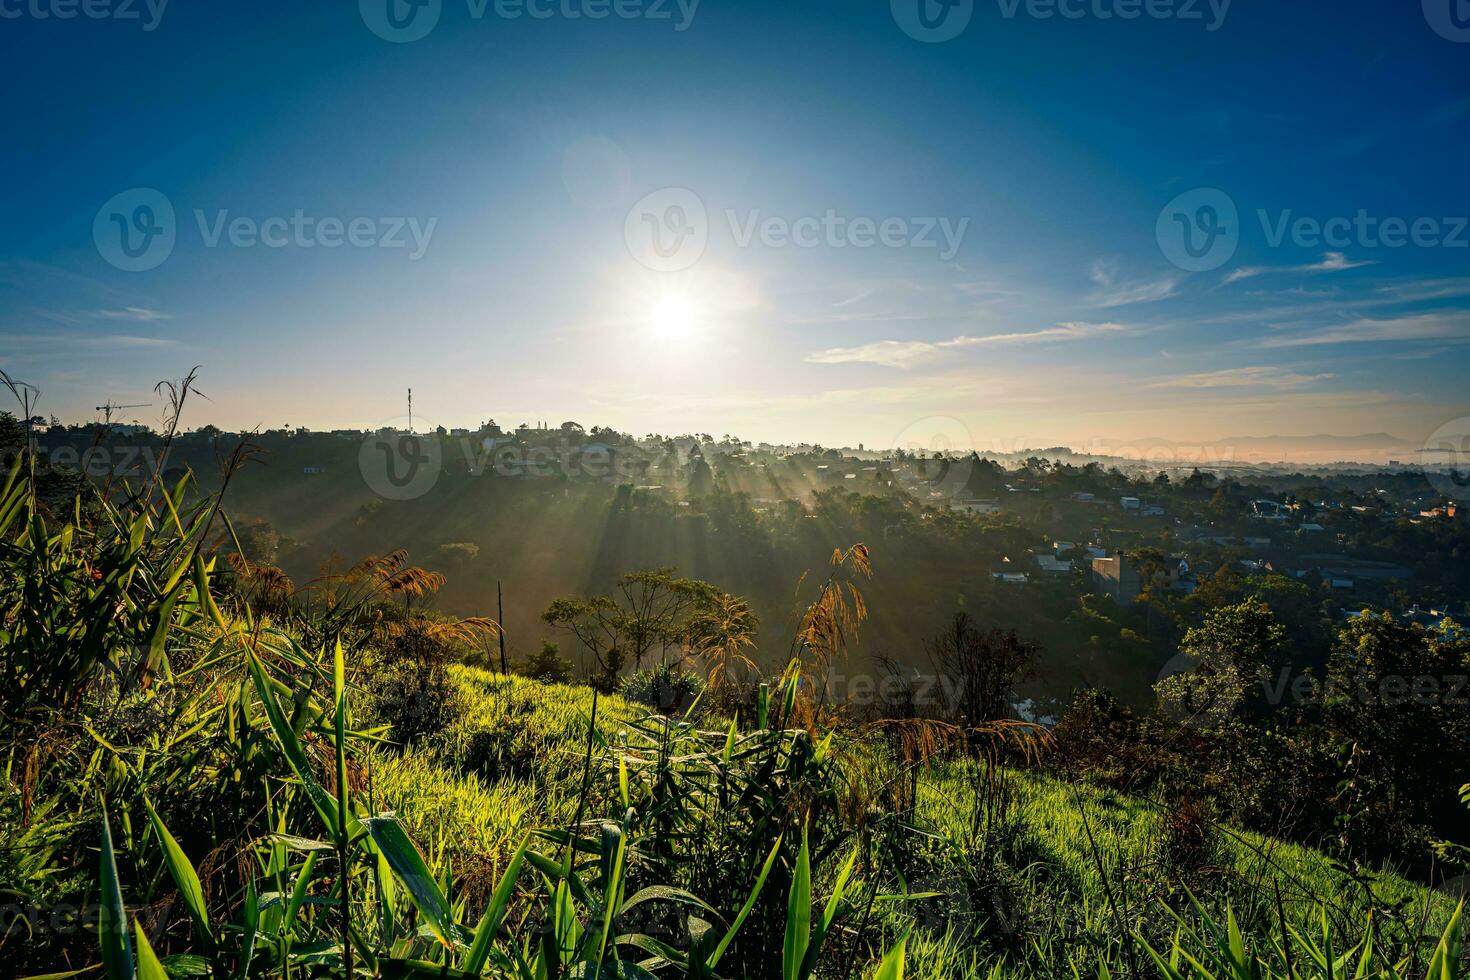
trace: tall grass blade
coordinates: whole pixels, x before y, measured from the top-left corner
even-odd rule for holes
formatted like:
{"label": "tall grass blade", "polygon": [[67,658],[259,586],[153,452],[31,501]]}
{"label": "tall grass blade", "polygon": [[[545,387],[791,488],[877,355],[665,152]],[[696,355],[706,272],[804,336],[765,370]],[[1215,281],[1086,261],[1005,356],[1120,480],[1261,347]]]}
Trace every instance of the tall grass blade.
{"label": "tall grass blade", "polygon": [[314,776],[308,759],[294,729],[283,713],[255,651],[246,648],[247,662],[255,688],[267,715],[268,721],[282,748],[288,763],[300,781],[307,795],[323,821],[329,835],[335,838],[339,835],[339,823],[336,802],[321,786]]}
{"label": "tall grass blade", "polygon": [[789,892],[785,937],[783,949],[783,980],[800,980],[804,976],[803,967],[811,934],[811,881],[810,858],[807,834],[804,828],[800,849]]}
{"label": "tall grass blade", "polygon": [[906,948],[908,936],[904,935],[899,941],[884,957],[874,975],[873,980],[903,980],[905,970]]}
{"label": "tall grass blade", "polygon": [[505,918],[523,862],[527,844],[523,842],[513,855],[493,894],[477,927],[469,952],[461,966],[464,972],[477,975],[481,972],[488,957],[494,940]]}
{"label": "tall grass blade", "polygon": [[166,866],[187,908],[197,938],[209,948],[213,948],[214,940],[200,880],[194,867],[160,817],[151,802],[145,798],[144,803],[152,826],[159,839],[164,855]]}
{"label": "tall grass blade", "polygon": [[429,928],[444,947],[452,948],[454,944],[454,922],[449,904],[419,851],[405,833],[395,817],[377,816],[366,820],[369,833],[397,878],[404,884],[414,905],[424,917]]}
{"label": "tall grass blade", "polygon": [[135,928],[137,957],[136,976],[138,980],[169,980],[169,975],[153,950],[145,933],[140,923],[134,921]]}
{"label": "tall grass blade", "polygon": [[99,914],[99,937],[104,968],[108,980],[133,980],[135,969],[133,955],[127,932],[127,923],[116,866],[114,846],[106,804],[104,800],[102,817],[101,866],[101,898]]}
{"label": "tall grass blade", "polygon": [[707,961],[707,965],[713,970],[733,942],[737,932],[753,909],[775,863],[783,840],[779,836],[771,849],[741,910]]}

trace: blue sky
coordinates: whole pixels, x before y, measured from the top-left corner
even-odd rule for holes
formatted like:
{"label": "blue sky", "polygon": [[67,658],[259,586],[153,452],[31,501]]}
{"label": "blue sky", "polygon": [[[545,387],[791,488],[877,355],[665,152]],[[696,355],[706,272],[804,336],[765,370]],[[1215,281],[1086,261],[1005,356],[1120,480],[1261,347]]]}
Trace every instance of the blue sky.
{"label": "blue sky", "polygon": [[[976,0],[958,36],[932,44],[901,29],[918,0],[767,3],[762,0],[530,0],[545,17],[504,17],[475,0],[445,0],[425,37],[394,44],[368,26],[388,2],[109,4],[91,0],[107,17],[60,18],[67,0],[0,0],[0,42],[7,85],[0,233],[0,368],[43,389],[42,411],[81,420],[103,401],[152,402],[152,383],[203,364],[195,425],[358,427],[396,419],[410,385],[420,417],[447,424],[575,419],[632,430],[735,432],[748,438],[881,445],[938,419],[998,448],[1139,439],[1386,431],[1414,441],[1470,409],[1470,190],[1470,42],[1434,1],[1317,3],[1066,0],[1067,17],[1040,1]],[[704,250],[652,263],[638,238],[647,206],[697,232]],[[1225,226],[1214,250],[1179,267],[1181,236]],[[140,272],[116,249],[123,230],[151,248]],[[138,188],[153,189],[174,213],[165,237],[159,209],[140,214]]]}

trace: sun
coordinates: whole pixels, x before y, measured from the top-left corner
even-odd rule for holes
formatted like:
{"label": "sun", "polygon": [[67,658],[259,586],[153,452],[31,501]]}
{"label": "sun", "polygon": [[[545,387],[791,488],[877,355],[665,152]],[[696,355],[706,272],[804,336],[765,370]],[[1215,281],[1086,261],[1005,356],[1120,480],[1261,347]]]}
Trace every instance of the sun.
{"label": "sun", "polygon": [[653,301],[648,310],[648,326],[655,337],[660,340],[681,342],[691,340],[697,333],[699,328],[697,307],[688,297],[680,294],[670,293],[659,297]]}

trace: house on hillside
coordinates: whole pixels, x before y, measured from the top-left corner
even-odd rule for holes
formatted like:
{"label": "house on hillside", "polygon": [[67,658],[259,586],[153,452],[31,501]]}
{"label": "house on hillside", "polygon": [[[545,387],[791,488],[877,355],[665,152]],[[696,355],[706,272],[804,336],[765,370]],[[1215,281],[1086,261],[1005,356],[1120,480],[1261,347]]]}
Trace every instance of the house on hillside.
{"label": "house on hillside", "polygon": [[1289,515],[1288,509],[1278,502],[1266,499],[1257,499],[1250,503],[1251,516],[1257,519],[1274,521],[1287,519]]}
{"label": "house on hillside", "polygon": [[1308,554],[1299,557],[1296,562],[1304,571],[1316,571],[1326,578],[1347,580],[1360,579],[1381,581],[1406,579],[1412,576],[1412,569],[1392,562],[1370,560],[1335,554]]}
{"label": "house on hillside", "polygon": [[1052,575],[1070,573],[1074,568],[1070,561],[1056,557],[1050,554],[1043,553],[1036,555],[1036,560],[1041,573]]}
{"label": "house on hillside", "polygon": [[1120,603],[1131,602],[1137,599],[1142,587],[1141,579],[1137,571],[1122,553],[1118,552],[1110,557],[1092,558],[1091,574],[1094,590],[1100,595],[1110,596]]}

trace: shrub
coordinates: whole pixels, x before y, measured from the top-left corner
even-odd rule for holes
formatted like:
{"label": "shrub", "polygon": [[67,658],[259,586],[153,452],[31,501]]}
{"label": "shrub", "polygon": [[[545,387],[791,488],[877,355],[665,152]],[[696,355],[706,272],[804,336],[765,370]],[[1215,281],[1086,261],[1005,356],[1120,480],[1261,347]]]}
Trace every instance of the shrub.
{"label": "shrub", "polygon": [[387,669],[377,689],[377,709],[383,720],[391,726],[390,739],[405,746],[426,736],[438,734],[450,728],[464,714],[464,706],[458,686],[454,683],[442,665],[423,666],[404,664]]}
{"label": "shrub", "polygon": [[650,669],[638,672],[624,679],[621,684],[621,693],[628,700],[654,708],[667,715],[682,714],[690,708],[705,690],[705,681],[696,674],[684,670],[676,664],[665,664]]}
{"label": "shrub", "polygon": [[558,643],[544,640],[540,651],[528,658],[518,671],[523,675],[549,684],[570,682],[572,676],[573,666],[571,662],[560,655]]}

